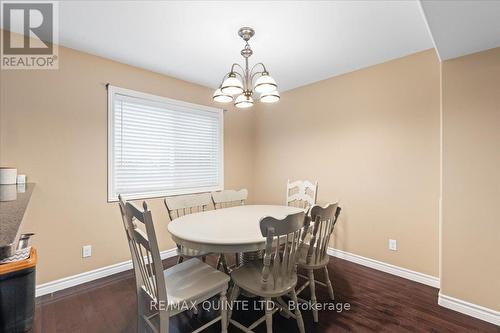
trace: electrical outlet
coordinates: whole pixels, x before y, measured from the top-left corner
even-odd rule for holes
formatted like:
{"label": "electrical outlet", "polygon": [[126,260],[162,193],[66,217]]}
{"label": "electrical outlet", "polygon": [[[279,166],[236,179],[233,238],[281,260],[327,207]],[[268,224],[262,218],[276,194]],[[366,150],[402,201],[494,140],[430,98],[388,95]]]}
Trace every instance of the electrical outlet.
{"label": "electrical outlet", "polygon": [[92,249],[91,245],[86,245],[82,247],[82,256],[83,258],[90,257],[92,254]]}
{"label": "electrical outlet", "polygon": [[397,241],[393,239],[389,239],[389,243],[388,246],[389,250],[396,251],[397,251]]}

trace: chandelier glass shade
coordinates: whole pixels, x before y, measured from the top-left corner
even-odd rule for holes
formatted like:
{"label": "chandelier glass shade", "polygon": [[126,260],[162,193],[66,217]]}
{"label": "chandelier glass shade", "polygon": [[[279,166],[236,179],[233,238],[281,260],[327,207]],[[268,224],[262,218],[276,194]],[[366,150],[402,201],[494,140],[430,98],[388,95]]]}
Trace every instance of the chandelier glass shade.
{"label": "chandelier glass shade", "polygon": [[248,108],[252,106],[253,106],[254,102],[252,96],[250,95],[244,94],[240,94],[236,99],[234,105],[239,108]]}
{"label": "chandelier glass shade", "polygon": [[244,91],[242,82],[237,78],[235,73],[230,73],[228,77],[224,80],[220,88],[222,93],[228,94],[231,95],[237,95],[243,93]]}
{"label": "chandelier glass shade", "polygon": [[280,96],[277,90],[277,83],[270,75],[263,63],[257,63],[250,70],[249,65],[249,58],[253,53],[248,42],[255,33],[253,29],[248,27],[239,28],[238,34],[246,43],[244,48],[240,52],[245,61],[244,67],[237,63],[233,63],[229,72],[224,77],[218,89],[216,89],[213,95],[213,100],[217,102],[224,103],[234,102],[234,105],[239,108],[248,108],[254,105],[254,94],[259,94],[258,99],[264,103],[273,103],[279,101]]}
{"label": "chandelier glass shade", "polygon": [[232,102],[233,100],[233,96],[229,94],[224,94],[219,87],[214,93],[213,96],[213,100],[220,103],[225,103]]}
{"label": "chandelier glass shade", "polygon": [[272,77],[267,74],[263,74],[256,80],[254,88],[255,92],[261,93],[265,93],[274,91],[277,89],[277,85],[275,81]]}
{"label": "chandelier glass shade", "polygon": [[260,97],[260,101],[264,103],[273,103],[279,101],[280,97],[280,96],[277,90],[274,90],[274,91],[263,93],[262,93]]}

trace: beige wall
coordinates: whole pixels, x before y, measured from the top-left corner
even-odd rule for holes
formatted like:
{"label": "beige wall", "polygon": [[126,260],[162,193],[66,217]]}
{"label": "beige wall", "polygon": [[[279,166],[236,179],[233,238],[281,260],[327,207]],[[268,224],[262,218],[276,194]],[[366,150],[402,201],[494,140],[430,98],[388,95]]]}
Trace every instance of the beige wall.
{"label": "beige wall", "polygon": [[[208,88],[178,80],[66,48],[60,48],[59,70],[36,70],[0,71],[0,144],[0,164],[16,166],[20,172],[28,175],[29,181],[37,183],[25,220],[24,230],[34,231],[36,235],[33,242],[39,251],[37,283],[42,283],[123,261],[130,258],[117,204],[107,203],[107,93],[104,84],[108,82],[117,86],[210,106],[212,91]],[[227,188],[247,187],[252,195],[253,117],[252,110],[240,111],[231,110],[225,113],[225,184]],[[162,250],[175,247],[166,230],[168,217],[160,199],[151,200]],[[93,245],[93,256],[85,259],[81,259],[81,247],[86,244]]]}
{"label": "beige wall", "polygon": [[[439,63],[433,49],[296,89],[283,94],[280,103],[273,105],[259,105],[256,112],[255,139],[255,198],[261,202],[283,203],[285,199],[286,178],[319,180],[318,200],[323,202],[339,199],[343,209],[334,244],[336,248],[438,277],[438,233],[440,90]],[[389,238],[398,240],[398,252],[388,251]]]}
{"label": "beige wall", "polygon": [[441,277],[441,293],[500,311],[500,47],[491,50],[443,62],[442,66],[443,122],[443,212],[441,250],[442,254]]}
{"label": "beige wall", "polygon": [[[251,202],[281,203],[285,200],[285,180],[306,178],[319,181],[319,202],[339,199],[344,209],[333,244],[336,248],[438,277],[439,232],[438,228],[440,100],[439,65],[434,51],[429,50],[286,92],[278,105],[261,105],[245,111],[231,109],[225,113],[225,180],[227,188],[249,187]],[[0,71],[0,165],[15,165],[37,185],[26,218],[24,230],[37,232],[34,242],[40,253],[37,284],[127,260],[129,255],[117,206],[106,202],[107,118],[105,83],[205,105],[211,105],[211,89],[66,48],[60,48],[60,69],[52,71]],[[499,310],[500,289],[499,280],[500,209],[499,104],[500,48],[443,63],[442,74],[444,153],[443,221],[442,226],[442,293]],[[168,219],[160,199],[151,200],[162,250],[174,247],[166,230]],[[81,259],[81,247],[86,244],[93,245],[93,257]],[[398,239],[398,252],[387,250],[388,238]]]}

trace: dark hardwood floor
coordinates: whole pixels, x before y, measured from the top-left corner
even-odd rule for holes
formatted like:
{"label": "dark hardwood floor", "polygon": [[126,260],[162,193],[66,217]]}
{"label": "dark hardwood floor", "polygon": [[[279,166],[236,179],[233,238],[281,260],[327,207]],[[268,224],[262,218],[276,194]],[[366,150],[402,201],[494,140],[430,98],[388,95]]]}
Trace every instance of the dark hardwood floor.
{"label": "dark hardwood floor", "polygon": [[[350,309],[340,312],[324,310],[319,312],[319,324],[313,324],[311,311],[302,311],[307,332],[493,332],[500,333],[500,328],[496,326],[441,307],[437,303],[437,289],[397,277],[336,258],[332,258],[328,267],[333,281],[336,298],[335,304],[349,304]],[[95,332],[136,332],[136,312],[135,283],[131,270],[49,295],[37,299],[34,328],[31,332],[72,332]],[[174,317],[170,323],[170,332],[190,332],[211,319],[216,313],[201,312],[198,316],[188,311]],[[282,332],[293,333],[298,331],[295,321],[275,314],[273,318],[274,333]],[[246,324],[251,322],[262,315],[262,311],[235,311],[233,318]],[[317,286],[318,301],[328,303],[328,295],[323,287]],[[176,262],[176,258],[165,260],[165,266],[171,266]],[[205,332],[221,332],[218,324]],[[265,333],[265,325],[260,325],[256,331]],[[242,332],[231,325],[228,332]],[[308,291],[301,295],[309,299]]]}

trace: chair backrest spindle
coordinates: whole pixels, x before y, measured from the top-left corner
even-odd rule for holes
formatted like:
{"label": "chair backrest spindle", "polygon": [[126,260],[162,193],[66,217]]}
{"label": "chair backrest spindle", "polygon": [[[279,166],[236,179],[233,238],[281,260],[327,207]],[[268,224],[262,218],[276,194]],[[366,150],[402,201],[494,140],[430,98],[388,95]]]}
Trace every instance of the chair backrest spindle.
{"label": "chair backrest spindle", "polygon": [[262,288],[267,288],[272,277],[272,285],[276,287],[290,280],[296,271],[298,248],[300,244],[300,240],[304,231],[305,215],[304,211],[296,214],[291,214],[280,220],[273,217],[265,217],[260,220],[260,226],[262,235],[266,238],[266,245],[264,254],[261,284]]}
{"label": "chair backrest spindle", "polygon": [[[132,203],[123,201],[120,195],[119,200],[119,204],[130,250],[133,264],[136,281],[137,293],[145,292],[153,302],[167,302],[167,297],[162,264],[153,222],[151,212],[148,208],[146,202],[143,202],[143,211],[139,209]],[[141,224],[145,227],[146,233],[137,226]]]}
{"label": "chair backrest spindle", "polygon": [[201,194],[184,195],[168,197],[164,200],[170,219],[173,220],[182,216],[194,213],[205,211],[212,205],[211,193],[199,193]]}
{"label": "chair backrest spindle", "polygon": [[327,251],[329,243],[333,230],[341,209],[337,203],[331,203],[323,207],[316,205],[311,208],[310,212],[311,219],[314,223],[309,244],[304,242],[305,236],[302,240],[302,246],[308,246],[306,261],[309,264],[318,264],[327,257]]}

